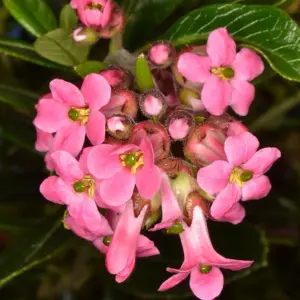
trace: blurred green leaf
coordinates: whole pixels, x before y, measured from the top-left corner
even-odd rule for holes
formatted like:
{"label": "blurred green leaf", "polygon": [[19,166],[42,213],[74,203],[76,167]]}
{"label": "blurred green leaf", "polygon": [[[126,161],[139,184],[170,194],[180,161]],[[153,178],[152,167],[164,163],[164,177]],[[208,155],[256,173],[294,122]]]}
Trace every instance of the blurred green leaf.
{"label": "blurred green leaf", "polygon": [[156,28],[159,25],[167,18],[182,4],[183,0],[145,0],[141,1],[131,0],[122,1],[121,6],[125,11],[127,15],[127,20],[124,35],[124,42],[125,48],[131,49],[135,49],[140,46],[149,40],[149,38]]}
{"label": "blurred green leaf", "polygon": [[16,110],[28,115],[32,116],[34,113],[34,106],[38,99],[39,95],[35,94],[35,93],[11,86],[3,84],[0,84],[0,102],[3,102],[8,104],[15,108]]}
{"label": "blurred green leaf", "polygon": [[38,37],[56,28],[57,24],[54,14],[50,8],[44,0],[3,0],[3,2],[6,7],[15,19],[29,32],[34,36]]}
{"label": "blurred green leaf", "polygon": [[34,47],[38,54],[50,60],[65,66],[75,66],[85,61],[89,53],[90,47],[86,45],[76,43],[73,39],[72,35],[73,34],[64,29],[56,29],[37,39],[34,45]]}
{"label": "blurred green leaf", "polygon": [[78,22],[78,18],[76,13],[74,9],[69,5],[65,5],[60,14],[60,27],[63,28],[64,28],[70,31],[76,26]]}
{"label": "blurred green leaf", "polygon": [[19,58],[26,61],[50,68],[62,68],[62,66],[45,59],[36,53],[34,49],[31,44],[21,41],[12,40],[7,38],[0,37],[0,53],[3,54],[8,55]]}
{"label": "blurred green leaf", "polygon": [[75,67],[74,68],[78,75],[79,75],[83,78],[87,75],[91,73],[99,73],[99,72],[107,67],[107,64],[104,63],[99,61],[86,61],[82,63]]}
{"label": "blurred green leaf", "polygon": [[287,79],[296,81],[300,81],[300,46],[299,42],[300,36],[300,29],[294,20],[281,10],[271,6],[229,5],[214,5],[201,8],[190,13],[183,17],[169,29],[165,37],[171,41],[175,46],[182,46],[191,43],[205,43],[208,35],[213,30],[220,27],[226,27],[234,38],[243,45],[253,48],[264,56],[274,70]]}
{"label": "blurred green leaf", "polygon": [[17,217],[5,217],[1,216],[0,225],[0,231],[11,232],[16,231],[20,231],[28,230],[28,228],[32,226],[32,222],[31,222],[27,220],[21,219]]}
{"label": "blurred green leaf", "polygon": [[138,87],[142,92],[148,90],[152,89],[154,88],[154,84],[153,77],[151,72],[150,67],[144,54],[141,54],[136,61],[136,66],[135,70],[136,80]]}
{"label": "blurred green leaf", "polygon": [[48,218],[39,224],[31,228],[21,236],[17,243],[5,250],[0,257],[0,287],[6,284],[16,277],[36,266],[52,258],[64,247],[68,239],[69,233],[63,229],[61,219],[62,221],[62,211],[54,217]]}

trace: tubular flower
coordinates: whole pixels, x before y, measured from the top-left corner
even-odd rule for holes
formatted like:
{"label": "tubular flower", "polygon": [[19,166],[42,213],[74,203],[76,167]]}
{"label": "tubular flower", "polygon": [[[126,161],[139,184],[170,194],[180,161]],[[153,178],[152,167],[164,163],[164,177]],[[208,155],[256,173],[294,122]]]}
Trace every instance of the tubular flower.
{"label": "tubular flower", "polygon": [[250,106],[254,98],[255,92],[254,86],[249,82],[262,73],[264,69],[263,63],[260,57],[253,51],[243,47],[240,52],[236,53],[236,45],[234,41],[230,36],[225,28],[219,28],[210,33],[208,40],[206,49],[208,56],[201,56],[197,54],[187,52],[182,54],[179,58],[177,67],[180,73],[189,80],[195,82],[204,84],[201,93],[201,99],[207,111],[214,115],[222,115],[225,111],[227,106],[231,106],[236,113],[243,116],[247,115]]}
{"label": "tubular flower", "polygon": [[239,135],[228,137],[225,142],[224,147],[226,155],[226,160],[218,160],[206,167],[202,168],[198,171],[197,179],[199,186],[211,195],[216,196],[211,208],[211,214],[214,219],[228,221],[234,223],[239,223],[245,217],[245,212],[242,206],[238,203],[241,198],[244,201],[254,199],[259,199],[265,197],[269,192],[271,188],[271,184],[268,177],[263,174],[268,171],[272,165],[281,155],[280,151],[276,148],[264,148],[258,151],[259,142],[255,136],[248,132]]}

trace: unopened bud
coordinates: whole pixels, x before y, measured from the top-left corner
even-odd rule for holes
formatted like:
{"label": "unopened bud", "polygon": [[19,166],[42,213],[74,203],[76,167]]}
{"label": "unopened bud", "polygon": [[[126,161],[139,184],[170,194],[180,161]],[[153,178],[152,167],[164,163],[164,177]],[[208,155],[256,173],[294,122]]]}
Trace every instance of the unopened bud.
{"label": "unopened bud", "polygon": [[175,53],[176,53],[174,48],[170,43],[162,41],[159,41],[152,45],[148,53],[148,58],[152,64],[156,66],[165,68],[171,65],[172,64],[175,57]]}
{"label": "unopened bud", "polygon": [[101,109],[101,110],[104,114],[107,117],[111,116],[114,114],[121,113],[130,117],[134,119],[136,117],[138,109],[137,98],[136,94],[129,90],[123,89],[121,90],[117,90],[113,91],[111,98],[108,104]]}
{"label": "unopened bud", "polygon": [[190,137],[189,137],[184,146],[184,153],[187,159],[189,160],[198,167],[205,166],[217,160],[226,160],[226,156],[224,150],[224,144],[226,137],[223,131],[214,126],[210,124],[206,124],[202,125],[196,126],[194,131]]}
{"label": "unopened bud", "polygon": [[79,27],[73,31],[73,39],[78,43],[88,45],[92,45],[96,43],[99,39],[98,33],[95,31],[90,27]]}
{"label": "unopened bud", "polygon": [[141,110],[146,117],[154,119],[158,119],[165,113],[166,107],[165,99],[163,94],[156,90],[149,90],[144,93],[140,96],[140,100],[139,102]]}
{"label": "unopened bud", "polygon": [[168,157],[164,159],[160,161],[159,161],[157,165],[171,178],[176,178],[177,176],[180,172],[184,172],[192,176],[193,175],[192,172],[184,160],[174,157]]}
{"label": "unopened bud", "polygon": [[187,88],[182,88],[179,92],[179,98],[181,103],[193,109],[193,111],[204,111],[204,106],[200,98],[200,94],[197,92]]}
{"label": "unopened bud", "polygon": [[125,140],[129,138],[131,131],[132,127],[134,126],[134,122],[132,119],[125,115],[121,114],[115,114],[107,119],[107,129],[109,133],[110,134],[114,137],[118,139]]}
{"label": "unopened bud", "polygon": [[195,126],[195,123],[192,115],[188,112],[184,110],[177,110],[170,114],[166,123],[170,135],[173,140],[182,140],[186,139]]}
{"label": "unopened bud", "polygon": [[155,160],[158,161],[168,156],[170,152],[171,141],[168,133],[163,125],[159,123],[150,121],[144,121],[139,123],[134,126],[131,132],[131,136],[129,141],[135,144],[140,144],[143,138],[147,136],[150,140],[154,151]]}
{"label": "unopened bud", "polygon": [[119,89],[123,89],[129,87],[131,80],[129,73],[124,69],[120,67],[114,66],[110,66],[110,67],[106,69],[101,71],[99,74],[103,76],[108,82],[111,86],[112,88]]}
{"label": "unopened bud", "polygon": [[203,212],[206,216],[210,216],[210,213],[211,199],[207,199],[200,195],[199,191],[192,191],[188,196],[185,204],[185,208],[184,212],[187,217],[191,220],[192,220],[193,215],[193,211],[196,206],[202,207],[201,208]]}

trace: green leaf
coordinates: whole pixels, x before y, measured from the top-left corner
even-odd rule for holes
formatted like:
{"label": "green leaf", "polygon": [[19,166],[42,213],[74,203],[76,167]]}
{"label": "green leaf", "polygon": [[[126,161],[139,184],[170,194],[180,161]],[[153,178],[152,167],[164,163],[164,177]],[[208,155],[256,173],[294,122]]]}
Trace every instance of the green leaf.
{"label": "green leaf", "polygon": [[31,116],[34,114],[34,106],[37,101],[39,97],[40,96],[34,93],[20,88],[16,88],[16,87],[3,84],[0,84],[0,102],[3,102],[10,105],[16,109],[16,110]]}
{"label": "green leaf", "polygon": [[183,1],[181,0],[145,0],[141,1],[131,0],[126,0],[121,5],[127,14],[127,20],[124,35],[124,44],[126,48],[133,50],[147,42],[155,30],[157,26],[161,24],[167,18],[180,6]]}
{"label": "green leaf", "polygon": [[86,45],[76,43],[73,39],[72,35],[73,34],[64,29],[57,29],[50,32],[45,35],[38,38],[34,45],[34,47],[38,54],[50,60],[65,66],[75,66],[85,61],[89,53],[90,47]]}
{"label": "green leaf", "polygon": [[201,8],[186,15],[170,28],[165,37],[171,41],[176,46],[181,46],[192,43],[205,43],[210,32],[215,29],[221,27],[226,27],[229,31],[235,40],[244,46],[252,48],[261,53],[266,59],[274,70],[287,79],[296,81],[300,81],[300,30],[295,22],[284,12],[274,7],[257,5],[255,6],[237,5],[214,5]]}
{"label": "green leaf", "polygon": [[83,78],[87,75],[91,73],[99,73],[99,72],[107,67],[107,64],[104,63],[99,61],[86,61],[82,63],[75,67],[74,68],[78,75],[79,75]]}
{"label": "green leaf", "polygon": [[154,88],[154,83],[152,74],[148,63],[146,58],[145,58],[144,54],[141,54],[136,61],[136,66],[135,70],[136,80],[138,87],[141,91],[149,90]]}
{"label": "green leaf", "polygon": [[78,18],[76,13],[74,9],[69,5],[65,5],[60,14],[60,27],[63,28],[64,28],[70,31],[76,26],[78,22]]}
{"label": "green leaf", "polygon": [[22,235],[16,244],[14,244],[2,253],[0,259],[0,288],[16,277],[36,266],[52,258],[64,247],[69,234],[66,230],[63,229],[62,222],[62,213],[59,213],[59,217],[57,216],[49,218],[33,227]]}
{"label": "green leaf", "polygon": [[56,28],[57,24],[55,17],[52,11],[49,7],[44,0],[3,0],[3,2],[6,7],[15,19],[29,32],[34,36],[38,37]]}
{"label": "green leaf", "polygon": [[39,65],[44,66],[50,68],[62,68],[62,66],[45,59],[36,53],[34,49],[31,44],[25,42],[13,40],[6,38],[0,37],[0,53],[3,54],[19,58],[26,61]]}

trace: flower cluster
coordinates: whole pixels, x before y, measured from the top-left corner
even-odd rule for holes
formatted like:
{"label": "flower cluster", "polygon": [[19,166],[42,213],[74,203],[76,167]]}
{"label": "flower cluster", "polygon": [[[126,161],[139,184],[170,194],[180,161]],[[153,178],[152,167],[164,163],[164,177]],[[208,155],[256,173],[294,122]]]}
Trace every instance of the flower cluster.
{"label": "flower cluster", "polygon": [[[45,158],[47,169],[56,172],[41,184],[40,191],[47,200],[67,207],[63,225],[82,238],[90,242],[106,256],[106,266],[109,273],[114,274],[117,282],[124,282],[134,270],[136,258],[158,255],[159,251],[151,240],[145,235],[146,231],[164,230],[169,234],[179,235],[184,253],[184,261],[180,269],[167,268],[173,275],[159,287],[159,291],[164,291],[173,287],[190,275],[190,288],[199,299],[212,300],[221,293],[224,281],[220,268],[238,270],[249,267],[253,262],[226,258],[216,252],[210,240],[207,224],[207,219],[238,224],[245,218],[245,210],[240,202],[263,198],[269,193],[271,186],[269,179],[264,174],[281,155],[277,148],[264,148],[259,150],[259,141],[241,122],[228,115],[225,111],[228,105],[239,115],[246,115],[254,96],[254,86],[249,82],[264,70],[262,59],[252,50],[243,48],[237,53],[235,43],[224,27],[210,33],[206,46],[189,47],[178,54],[168,42],[158,42],[152,45],[147,56],[147,66],[152,75],[148,89],[140,89],[138,71],[135,75],[118,66],[111,66],[97,74],[90,74],[86,76],[80,89],[71,83],[57,79],[50,81],[50,93],[41,98],[36,106],[37,114],[34,123],[37,130],[36,150],[47,152]],[[73,1],[72,6],[77,9],[83,23],[88,26],[106,26],[111,12],[111,1]]]}

